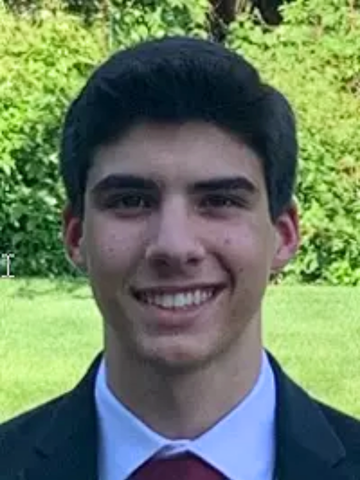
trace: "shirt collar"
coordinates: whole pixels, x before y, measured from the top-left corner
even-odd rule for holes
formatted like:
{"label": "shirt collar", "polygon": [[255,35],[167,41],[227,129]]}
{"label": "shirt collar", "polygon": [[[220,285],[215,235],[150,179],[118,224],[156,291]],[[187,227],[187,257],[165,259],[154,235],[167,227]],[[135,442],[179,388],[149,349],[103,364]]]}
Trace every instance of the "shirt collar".
{"label": "shirt collar", "polygon": [[95,387],[95,397],[99,429],[99,456],[100,480],[124,480],[136,470],[139,466],[164,447],[169,442],[149,428],[119,401],[112,393],[107,385],[104,359],[102,359],[98,370]]}
{"label": "shirt collar", "polygon": [[275,462],[275,379],[267,355],[263,351],[263,360],[260,374],[257,382],[246,398],[211,429],[193,442],[191,450],[223,473],[228,478],[232,480],[263,480],[272,479]]}
{"label": "shirt collar", "polygon": [[267,480],[272,478],[275,454],[275,380],[267,355],[263,351],[261,372],[256,384],[245,399],[211,429],[193,441],[183,440],[174,441],[166,439],[149,428],[120,402],[112,393],[107,386],[104,360],[102,360],[96,377],[95,396],[99,428],[99,466],[100,480],[124,480],[143,463],[155,454],[165,456],[176,454],[186,450],[199,456],[219,470],[230,480]]}

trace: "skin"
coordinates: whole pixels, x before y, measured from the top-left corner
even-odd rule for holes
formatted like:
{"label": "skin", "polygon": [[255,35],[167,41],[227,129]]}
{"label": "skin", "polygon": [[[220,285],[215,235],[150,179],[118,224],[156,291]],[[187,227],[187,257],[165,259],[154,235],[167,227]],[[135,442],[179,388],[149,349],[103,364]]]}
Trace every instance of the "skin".
{"label": "skin", "polygon": [[[85,211],[82,219],[72,215],[69,207],[65,212],[65,242],[69,256],[75,265],[86,271],[104,324],[104,349],[108,384],[114,395],[154,430],[170,438],[194,438],[208,429],[244,399],[256,382],[260,369],[262,345],[261,322],[261,305],[271,273],[281,270],[295,254],[299,241],[297,209],[293,203],[274,223],[270,219],[268,200],[261,162],[253,152],[237,138],[213,125],[200,122],[190,122],[182,125],[138,124],[123,137],[98,149],[89,172],[85,196]],[[169,288],[175,291],[182,291],[195,286],[218,286],[217,295],[204,305],[189,311],[173,313],[138,301],[133,294],[134,289]],[[130,184],[126,174],[145,180],[146,185]],[[223,188],[208,182],[226,178]]]}

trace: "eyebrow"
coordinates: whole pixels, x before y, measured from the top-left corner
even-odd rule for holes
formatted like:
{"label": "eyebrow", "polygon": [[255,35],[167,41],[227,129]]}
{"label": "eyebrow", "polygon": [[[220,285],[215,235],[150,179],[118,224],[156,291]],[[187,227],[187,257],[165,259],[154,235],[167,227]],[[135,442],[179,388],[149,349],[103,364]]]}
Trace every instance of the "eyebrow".
{"label": "eyebrow", "polygon": [[252,181],[247,178],[243,176],[238,176],[236,177],[228,177],[216,178],[197,182],[193,185],[192,190],[196,192],[203,193],[207,192],[243,190],[251,194],[254,194],[258,192],[258,189]]}
{"label": "eyebrow", "polygon": [[110,190],[128,189],[131,190],[153,190],[157,188],[157,184],[154,180],[148,179],[138,176],[132,175],[112,174],[99,181],[91,190],[92,195],[97,196],[105,193]]}
{"label": "eyebrow", "polygon": [[[91,190],[91,194],[95,196],[101,195],[110,190],[117,190],[121,189],[151,191],[157,190],[159,187],[158,183],[154,180],[135,175],[111,174],[98,182]],[[212,178],[195,182],[190,186],[189,190],[194,193],[204,193],[220,191],[228,191],[243,190],[250,194],[254,194],[258,192],[258,189],[252,181],[243,176],[237,176],[235,177],[221,177]]]}

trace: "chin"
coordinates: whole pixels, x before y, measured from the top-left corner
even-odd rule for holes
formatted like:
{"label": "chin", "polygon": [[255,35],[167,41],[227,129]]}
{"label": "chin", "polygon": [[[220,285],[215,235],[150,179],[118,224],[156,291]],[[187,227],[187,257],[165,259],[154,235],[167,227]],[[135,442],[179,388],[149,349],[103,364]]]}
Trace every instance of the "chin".
{"label": "chin", "polygon": [[141,354],[143,360],[148,364],[152,365],[156,368],[171,373],[175,373],[192,371],[200,368],[210,361],[213,356],[210,352],[203,351],[199,351],[199,343],[194,341],[184,342],[178,341],[167,345],[165,341],[157,342],[152,339],[150,349],[143,346]]}

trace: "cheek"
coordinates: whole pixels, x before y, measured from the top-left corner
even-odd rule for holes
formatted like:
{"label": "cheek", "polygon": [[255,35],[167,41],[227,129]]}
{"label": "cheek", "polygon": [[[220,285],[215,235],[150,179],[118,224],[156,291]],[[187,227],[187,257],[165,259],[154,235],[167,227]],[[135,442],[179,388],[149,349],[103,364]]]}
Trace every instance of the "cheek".
{"label": "cheek", "polygon": [[241,231],[237,230],[233,231],[229,230],[225,231],[225,237],[218,243],[223,245],[223,250],[233,265],[243,265],[244,268],[248,264],[252,264],[256,259],[260,261],[260,257],[265,253],[265,243],[261,235],[260,235],[255,231],[251,229],[242,229]]}
{"label": "cheek", "polygon": [[258,280],[262,283],[267,275],[267,270],[270,264],[270,238],[269,233],[260,228],[255,225],[246,228],[233,230],[227,229],[223,236],[218,239],[218,245],[223,245],[220,254],[226,267],[232,275],[236,284],[239,280],[246,288],[245,282],[250,284]]}
{"label": "cheek", "polygon": [[228,234],[223,240],[224,249],[227,253],[226,258],[227,268],[232,279],[232,292],[230,304],[230,317],[235,324],[241,329],[243,322],[239,322],[239,317],[244,321],[253,317],[259,309],[268,281],[268,256],[265,243],[261,238],[248,234],[242,234],[242,236]]}
{"label": "cheek", "polygon": [[95,274],[100,273],[111,275],[120,275],[126,272],[136,260],[140,254],[142,243],[142,235],[140,230],[134,226],[101,220],[103,221],[89,223],[86,230],[86,247],[89,266]]}

